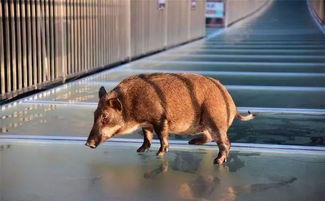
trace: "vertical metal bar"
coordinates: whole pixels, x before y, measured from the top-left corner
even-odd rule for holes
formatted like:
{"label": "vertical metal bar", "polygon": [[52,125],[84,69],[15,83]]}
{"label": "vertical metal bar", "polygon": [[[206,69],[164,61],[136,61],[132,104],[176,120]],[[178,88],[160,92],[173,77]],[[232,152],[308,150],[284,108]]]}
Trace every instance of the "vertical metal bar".
{"label": "vertical metal bar", "polygon": [[83,5],[83,0],[79,0],[79,43],[80,47],[79,52],[80,50],[79,55],[80,53],[79,57],[80,67],[78,73],[82,72],[83,70],[83,13],[82,9],[83,7],[82,3]]}
{"label": "vertical metal bar", "polygon": [[106,1],[104,0],[102,3],[101,7],[102,9],[102,23],[101,28],[103,33],[102,36],[101,41],[102,45],[103,57],[103,63],[104,65],[107,64],[106,59],[107,58],[106,51],[106,33],[107,35],[106,30],[107,30],[106,27],[106,14],[105,10],[106,5]]}
{"label": "vertical metal bar", "polygon": [[102,17],[101,26],[101,37],[100,41],[101,39],[102,49],[102,66],[103,66],[107,65],[106,58],[106,53],[105,48],[106,44],[104,42],[106,33],[105,24],[105,0],[103,0],[101,4],[101,19]]}
{"label": "vertical metal bar", "polygon": [[[115,28],[116,9],[117,2],[116,0],[112,0],[111,5],[111,22],[110,26],[112,31],[111,34],[112,48],[114,48],[114,51],[111,51],[111,58],[110,62],[114,61],[116,59],[116,55],[115,48],[117,44],[116,37],[116,33],[117,35]],[[138,1],[136,2],[140,3],[142,2]]]}
{"label": "vertical metal bar", "polygon": [[5,18],[4,14],[3,13],[3,9],[4,3],[2,2],[0,2],[0,72],[1,78],[0,76],[1,82],[0,81],[1,86],[0,91],[1,92],[0,101],[3,97],[1,96],[4,95],[6,91],[5,88],[6,83],[5,82],[5,69],[4,52],[4,46],[3,41],[5,40],[4,37],[4,32],[3,21]]}
{"label": "vertical metal bar", "polygon": [[133,58],[135,50],[135,40],[133,40],[135,34],[134,33],[134,21],[136,20],[134,16],[134,8],[135,10],[133,1],[130,0],[130,31],[129,35],[130,39],[130,59]]}
{"label": "vertical metal bar", "polygon": [[74,54],[74,15],[73,11],[74,7],[73,0],[69,0],[69,32],[70,36],[69,34],[70,43],[69,41],[70,47],[70,73],[71,75],[74,71]]}
{"label": "vertical metal bar", "polygon": [[126,49],[128,49],[127,53],[128,51],[128,57],[130,61],[132,56],[131,53],[131,46],[132,48],[131,43],[132,45],[131,36],[131,0],[127,0],[127,19],[128,35],[128,39],[127,43],[128,48]]}
{"label": "vertical metal bar", "polygon": [[97,66],[102,66],[102,45],[100,41],[101,37],[101,18],[102,20],[101,14],[101,10],[102,0],[98,0],[97,13],[98,16],[97,21],[97,31],[98,29],[97,36],[98,52],[98,62],[99,62]]}
{"label": "vertical metal bar", "polygon": [[74,57],[73,53],[74,49],[73,47],[73,43],[74,31],[73,33],[74,27],[74,21],[73,4],[73,0],[68,0],[69,4],[69,16],[69,41],[68,39],[70,46],[70,50],[68,50],[70,55],[70,70],[69,74],[71,74],[73,73],[74,63]]}
{"label": "vertical metal bar", "polygon": [[85,61],[86,61],[85,54],[86,44],[85,25],[85,3],[87,3],[83,0],[81,0],[81,40],[82,44],[81,53],[81,58],[80,58],[82,62],[82,72],[84,72],[86,68]]}
{"label": "vertical metal bar", "polygon": [[106,31],[107,29],[106,36],[106,51],[107,63],[110,63],[111,59],[111,50],[112,52],[111,45],[111,35],[112,31],[110,26],[111,12],[110,14],[111,8],[111,0],[109,1],[107,1],[106,8],[106,19],[107,17],[106,22]]}
{"label": "vertical metal bar", "polygon": [[21,48],[22,66],[23,84],[23,88],[29,87],[28,86],[28,82],[27,74],[28,76],[27,67],[27,57],[28,59],[27,50],[27,44],[26,37],[27,39],[27,34],[26,29],[27,31],[26,24],[26,0],[21,0],[21,5],[20,9],[21,15],[21,36],[22,50]]}
{"label": "vertical metal bar", "polygon": [[96,35],[95,37],[96,32],[95,28],[97,27],[95,25],[96,21],[95,23],[96,16],[95,18],[96,12],[95,10],[97,5],[97,0],[94,0],[93,3],[92,10],[91,14],[92,12],[92,30],[91,28],[92,32],[92,67],[94,67],[96,62],[95,58],[96,52],[95,53],[96,49],[96,41],[95,39]]}
{"label": "vertical metal bar", "polygon": [[91,36],[91,48],[90,52],[91,56],[91,67],[93,68],[95,65],[95,57],[94,59],[95,46],[94,41],[95,43],[95,34],[94,30],[95,32],[94,26],[95,28],[95,11],[94,9],[96,4],[96,0],[92,1],[91,12],[90,11],[91,18],[90,22],[91,34],[90,32]]}
{"label": "vertical metal bar", "polygon": [[101,36],[101,40],[100,38],[102,45],[102,50],[103,54],[102,52],[103,57],[102,62],[103,62],[103,66],[107,65],[107,63],[106,58],[107,58],[105,49],[106,45],[106,25],[105,27],[106,19],[105,11],[106,1],[104,0],[102,2],[101,10],[102,8],[102,18],[101,33],[102,33]]}
{"label": "vertical metal bar", "polygon": [[95,21],[95,45],[96,43],[95,50],[95,56],[96,62],[95,66],[98,67],[99,65],[99,47],[98,39],[99,35],[98,26],[99,13],[98,15],[99,0],[96,0],[95,15],[96,16]]}
{"label": "vertical metal bar", "polygon": [[104,33],[103,40],[105,41],[104,44],[104,50],[103,48],[104,54],[104,60],[105,64],[109,64],[110,62],[110,46],[109,48],[110,41],[110,37],[111,27],[109,27],[110,14],[109,11],[110,5],[110,1],[104,1],[104,7],[103,5],[104,11],[103,10],[104,14]]}
{"label": "vertical metal bar", "polygon": [[103,8],[104,1],[102,0],[101,0],[101,4],[99,8],[100,8],[100,15],[101,19],[100,24],[100,39],[99,37],[101,48],[101,67],[105,65],[104,58],[105,57],[104,52],[104,43],[102,42],[104,34],[104,29],[103,25],[104,21]]}
{"label": "vertical metal bar", "polygon": [[33,84],[33,76],[32,71],[33,73],[32,67],[33,69],[32,52],[32,26],[31,7],[32,9],[31,3],[29,0],[25,0],[26,4],[25,10],[26,14],[26,39],[27,57],[27,62],[28,80],[28,85],[30,88]]}
{"label": "vertical metal bar", "polygon": [[65,0],[57,0],[55,6],[55,54],[56,64],[55,64],[58,71],[58,75],[62,80],[64,83],[67,76],[66,71],[66,28],[64,20],[66,16],[65,9],[65,3],[64,5]]}
{"label": "vertical metal bar", "polygon": [[49,0],[44,0],[44,4],[43,11],[45,17],[44,22],[45,30],[44,28],[45,45],[45,49],[44,49],[46,57],[44,63],[46,68],[45,71],[45,78],[48,82],[49,80],[54,81],[50,78],[53,77],[50,75],[54,72],[51,71],[50,54],[50,22],[49,7]]}
{"label": "vertical metal bar", "polygon": [[54,11],[55,7],[54,6],[54,1],[56,0],[49,0],[49,7],[50,25],[50,59],[51,73],[52,71],[51,79],[54,80],[58,78],[57,72],[55,64],[55,33],[54,35],[55,27],[55,18]]}
{"label": "vertical metal bar", "polygon": [[121,59],[120,54],[121,49],[120,38],[120,27],[121,25],[119,24],[120,14],[120,10],[122,6],[121,7],[122,2],[121,4],[122,1],[117,1],[116,3],[116,7],[117,7],[115,15],[116,15],[115,18],[115,30],[117,34],[116,35],[117,46],[116,51],[117,55],[116,53],[116,60],[113,62],[118,61]]}
{"label": "vertical metal bar", "polygon": [[111,0],[109,1],[107,1],[106,6],[106,12],[105,10],[106,16],[106,51],[107,63],[110,63],[111,59],[111,52],[112,50],[110,44],[111,46],[111,35],[112,29],[111,31],[110,25],[111,13],[110,15],[111,7]]}
{"label": "vertical metal bar", "polygon": [[76,36],[75,38],[76,32],[76,15],[75,10],[76,6],[75,4],[75,0],[71,0],[71,8],[70,10],[72,14],[70,15],[72,16],[71,19],[71,52],[72,60],[71,58],[72,72],[70,73],[75,73],[76,71]]}
{"label": "vertical metal bar", "polygon": [[97,0],[94,0],[93,3],[92,9],[91,14],[92,12],[92,18],[91,22],[92,30],[91,28],[92,32],[92,68],[96,66],[96,57],[95,59],[96,51],[96,31],[95,27],[96,29],[95,23],[96,25],[96,12]]}
{"label": "vertical metal bar", "polygon": [[84,0],[84,10],[83,8],[84,14],[83,13],[84,21],[84,68],[86,71],[88,67],[87,62],[88,64],[87,50],[88,52],[88,35],[87,18],[87,11],[88,1],[86,0]]}
{"label": "vertical metal bar", "polygon": [[89,9],[89,38],[89,51],[88,49],[89,55],[89,67],[92,68],[93,66],[93,8],[95,4],[94,1],[91,1]]}
{"label": "vertical metal bar", "polygon": [[88,1],[86,0],[86,17],[85,15],[86,19],[86,36],[87,34],[86,42],[87,40],[86,45],[87,43],[86,52],[86,65],[87,71],[90,67],[90,42],[91,44],[90,37],[90,31],[89,27],[90,23],[90,14],[89,10],[90,12],[91,1]]}
{"label": "vertical metal bar", "polygon": [[78,58],[79,64],[78,73],[82,72],[83,68],[83,58],[82,60],[83,54],[83,43],[82,26],[82,0],[78,0],[78,34],[79,54]]}
{"label": "vertical metal bar", "polygon": [[191,12],[192,8],[191,1],[188,1],[187,12],[187,40],[190,40],[191,38],[191,26],[192,28],[191,23]]}
{"label": "vertical metal bar", "polygon": [[4,14],[5,18],[4,23],[4,36],[5,40],[2,42],[4,42],[5,52],[5,58],[6,76],[6,84],[7,92],[11,92],[12,88],[11,81],[11,64],[10,39],[10,20],[9,7],[9,3],[8,1],[4,1]]}
{"label": "vertical metal bar", "polygon": [[17,70],[16,45],[16,41],[15,18],[15,1],[11,1],[10,6],[10,37],[9,42],[10,40],[11,56],[11,61],[12,75],[11,73],[12,79],[12,90],[14,93],[17,89]]}
{"label": "vertical metal bar", "polygon": [[36,12],[36,7],[35,3],[37,2],[32,2],[31,0],[31,12],[32,24],[31,22],[32,28],[31,34],[32,38],[32,59],[33,77],[33,85],[36,86],[37,84],[37,53],[36,55],[37,47],[37,42],[36,25],[36,17],[37,19]]}
{"label": "vertical metal bar", "polygon": [[108,46],[107,51],[108,61],[109,63],[112,59],[112,56],[113,48],[111,48],[112,46],[112,35],[113,31],[111,27],[112,13],[112,4],[113,6],[112,0],[109,0],[108,8],[107,12],[108,14],[107,19],[108,17],[107,22],[108,31],[107,36],[108,34],[107,41],[108,41],[107,46]]}
{"label": "vertical metal bar", "polygon": [[103,63],[102,60],[103,56],[102,58],[102,47],[101,38],[102,32],[101,34],[102,30],[102,14],[101,12],[102,0],[99,0],[98,3],[97,12],[98,16],[97,21],[98,19],[98,25],[97,29],[98,29],[97,35],[98,49],[98,58],[99,64],[98,62],[98,67],[101,67]]}
{"label": "vertical metal bar", "polygon": [[42,72],[43,68],[42,61],[42,40],[41,35],[42,17],[43,17],[41,13],[41,0],[37,1],[35,1],[36,7],[36,32],[37,38],[36,42],[37,46],[36,52],[37,50],[37,83],[40,84],[42,83]]}
{"label": "vertical metal bar", "polygon": [[70,0],[66,0],[66,9],[67,17],[66,15],[67,28],[66,26],[67,32],[67,36],[66,34],[67,40],[67,75],[70,75],[71,73],[71,21],[70,10],[71,2]]}
{"label": "vertical metal bar", "polygon": [[111,44],[111,36],[112,30],[110,26],[111,14],[111,8],[112,4],[111,0],[107,2],[106,7],[105,14],[106,12],[106,29],[104,30],[107,30],[106,37],[106,50],[105,48],[106,56],[106,62],[109,64],[111,61],[111,51],[112,53]]}
{"label": "vertical metal bar", "polygon": [[20,5],[20,1],[16,1],[15,4],[15,20],[16,38],[16,47],[17,71],[17,88],[18,90],[22,89],[22,66],[21,47],[21,22]]}
{"label": "vertical metal bar", "polygon": [[80,23],[81,31],[80,29],[81,43],[81,71],[79,72],[84,72],[85,70],[85,36],[85,10],[84,12],[85,6],[85,1],[83,0],[81,0],[80,5],[80,17],[81,19]]}
{"label": "vertical metal bar", "polygon": [[81,63],[80,62],[80,48],[81,50],[80,45],[80,22],[79,24],[80,18],[80,0],[76,0],[76,9],[75,7],[76,11],[75,15],[76,23],[76,29],[75,33],[76,39],[76,72],[77,74],[80,70]]}
{"label": "vertical metal bar", "polygon": [[76,0],[75,3],[75,37],[76,41],[75,39],[76,47],[76,66],[75,73],[79,72],[80,65],[79,58],[80,57],[79,54],[80,47],[79,46],[79,0]]}
{"label": "vertical metal bar", "polygon": [[40,11],[41,21],[40,25],[41,41],[41,46],[42,72],[42,81],[43,83],[48,81],[49,79],[49,72],[47,48],[46,34],[47,34],[47,24],[46,5],[46,0],[42,0],[40,6]]}

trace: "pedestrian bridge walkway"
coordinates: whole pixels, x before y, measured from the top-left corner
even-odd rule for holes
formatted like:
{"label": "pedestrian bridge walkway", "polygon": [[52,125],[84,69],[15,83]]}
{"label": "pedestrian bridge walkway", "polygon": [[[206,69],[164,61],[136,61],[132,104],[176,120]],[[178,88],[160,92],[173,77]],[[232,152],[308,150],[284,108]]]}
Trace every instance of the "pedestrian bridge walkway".
{"label": "pedestrian bridge walkway", "polygon": [[[37,200],[35,196],[42,200],[48,195],[55,200],[90,200],[129,200],[127,196],[131,196],[133,200],[150,200],[157,192],[150,194],[143,193],[148,186],[162,184],[161,182],[173,183],[173,180],[164,180],[163,176],[186,178],[178,187],[192,194],[192,199],[221,200],[322,200],[325,195],[322,187],[324,186],[325,123],[325,36],[316,25],[310,15],[305,1],[293,1],[275,0],[264,10],[228,29],[213,31],[204,39],[151,56],[62,85],[2,106],[0,128],[0,159],[12,162],[0,168],[7,176],[2,176],[2,182],[5,200]],[[98,88],[103,85],[108,91],[116,86],[122,79],[135,74],[153,72],[190,72],[206,75],[220,80],[228,89],[239,109],[243,113],[250,111],[257,114],[256,119],[248,122],[235,121],[228,133],[234,147],[229,164],[222,169],[209,169],[212,164],[211,148],[216,148],[214,143],[199,147],[185,146],[189,137],[171,135],[171,152],[167,157],[168,165],[155,158],[154,151],[142,154],[135,153],[135,145],[140,145],[142,137],[139,131],[119,139],[115,139],[92,152],[81,147],[89,133],[93,122],[93,114],[98,102]],[[42,175],[54,182],[43,187],[39,194],[30,194],[35,190],[28,185],[33,174],[18,177],[18,181],[11,179],[21,170],[16,164],[28,164],[26,174],[34,168],[33,163],[37,165]],[[116,186],[121,188],[132,189],[130,195],[123,196]],[[68,184],[71,191],[61,188],[61,182]],[[123,170],[136,174],[127,178]],[[200,190],[204,186],[215,186],[209,190]],[[30,186],[37,185],[42,181],[33,181]],[[59,170],[66,164],[70,170]],[[17,186],[10,190],[6,183]],[[149,172],[144,172],[143,167],[149,167]],[[137,179],[139,175],[150,180]],[[125,180],[116,177],[120,173]],[[85,192],[88,196],[79,196]],[[62,181],[58,175],[65,177]],[[56,158],[49,161],[48,157]],[[76,159],[76,164],[70,162]],[[53,172],[47,175],[47,171]]]}

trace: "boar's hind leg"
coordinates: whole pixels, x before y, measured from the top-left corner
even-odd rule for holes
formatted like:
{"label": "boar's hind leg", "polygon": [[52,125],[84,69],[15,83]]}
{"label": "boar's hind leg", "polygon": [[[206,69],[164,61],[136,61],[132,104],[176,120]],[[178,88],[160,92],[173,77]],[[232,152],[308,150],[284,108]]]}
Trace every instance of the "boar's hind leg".
{"label": "boar's hind leg", "polygon": [[228,138],[227,133],[226,131],[218,130],[219,131],[214,131],[212,135],[217,143],[219,148],[219,152],[217,158],[215,158],[214,163],[215,164],[222,164],[226,162],[230,151],[230,142]]}
{"label": "boar's hind leg", "polygon": [[160,125],[156,125],[155,124],[154,129],[160,141],[160,146],[161,144],[159,151],[157,152],[157,156],[163,156],[165,152],[168,152],[169,145],[168,140],[169,136],[168,129],[168,124],[167,120],[163,120],[163,121]]}
{"label": "boar's hind leg", "polygon": [[208,131],[204,131],[204,133],[203,134],[196,137],[190,140],[188,143],[194,145],[201,145],[212,141],[212,139],[211,135]]}
{"label": "boar's hind leg", "polygon": [[142,146],[137,149],[137,152],[143,152],[150,148],[152,139],[153,137],[153,128],[149,127],[151,128],[145,128],[141,129],[143,130],[144,137],[144,141],[142,145]]}

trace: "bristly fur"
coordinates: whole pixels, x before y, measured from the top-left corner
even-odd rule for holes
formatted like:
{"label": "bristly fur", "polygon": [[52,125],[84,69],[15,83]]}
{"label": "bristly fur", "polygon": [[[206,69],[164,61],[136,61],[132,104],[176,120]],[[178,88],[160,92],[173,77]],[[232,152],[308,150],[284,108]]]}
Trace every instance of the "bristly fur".
{"label": "bristly fur", "polygon": [[[94,124],[90,135],[87,142],[88,146],[94,147],[113,136],[129,132],[138,127],[142,127],[144,132],[144,144],[137,150],[142,152],[150,147],[153,133],[156,133],[161,142],[161,147],[156,155],[163,155],[163,153],[168,151],[168,135],[170,132],[178,134],[188,134],[203,133],[203,137],[201,136],[191,140],[189,144],[203,144],[214,140],[219,145],[219,154],[214,163],[220,164],[226,162],[230,149],[230,142],[227,136],[227,132],[235,117],[243,121],[247,121],[252,119],[256,116],[250,113],[246,116],[240,115],[231,96],[226,89],[219,81],[212,78],[196,74],[182,73],[154,73],[152,74],[142,74],[129,77],[124,80],[108,94],[103,87],[99,92],[100,100],[96,111]],[[114,128],[114,133],[107,134],[110,127]],[[115,122],[113,126],[111,122]]]}

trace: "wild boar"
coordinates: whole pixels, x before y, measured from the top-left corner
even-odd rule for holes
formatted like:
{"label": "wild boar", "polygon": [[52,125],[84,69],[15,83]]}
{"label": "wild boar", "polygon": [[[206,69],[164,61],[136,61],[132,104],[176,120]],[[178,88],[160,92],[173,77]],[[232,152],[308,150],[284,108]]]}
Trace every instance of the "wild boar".
{"label": "wild boar", "polygon": [[169,136],[169,132],[181,135],[202,133],[203,134],[189,141],[189,144],[203,144],[211,141],[215,141],[219,148],[219,153],[213,163],[220,164],[226,162],[230,149],[230,142],[227,135],[227,130],[231,125],[235,117],[243,121],[247,121],[253,119],[254,115],[250,113],[246,116],[241,116],[238,111],[231,96],[226,89],[219,81],[212,78],[196,74],[184,73],[155,73],[151,74],[141,74],[129,77],[125,79],[116,87],[108,93],[103,86],[99,91],[99,101],[98,106],[94,114],[94,122],[89,136],[85,145],[95,149],[99,144],[115,136],[130,133],[141,127],[144,135],[144,141],[137,151],[142,152],[150,148],[154,131],[160,141],[160,148],[156,155],[160,156],[167,152],[169,147],[168,140]]}

